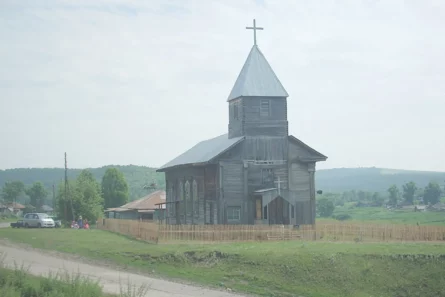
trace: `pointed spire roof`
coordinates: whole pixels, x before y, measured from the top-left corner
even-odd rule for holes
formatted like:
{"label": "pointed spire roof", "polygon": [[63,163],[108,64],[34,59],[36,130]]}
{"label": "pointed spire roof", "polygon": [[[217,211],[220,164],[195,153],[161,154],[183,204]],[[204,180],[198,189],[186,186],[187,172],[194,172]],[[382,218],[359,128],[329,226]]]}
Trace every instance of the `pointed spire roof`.
{"label": "pointed spire roof", "polygon": [[286,91],[257,45],[254,45],[249,54],[230,94],[227,101],[235,99],[242,96],[288,97],[288,93]]}

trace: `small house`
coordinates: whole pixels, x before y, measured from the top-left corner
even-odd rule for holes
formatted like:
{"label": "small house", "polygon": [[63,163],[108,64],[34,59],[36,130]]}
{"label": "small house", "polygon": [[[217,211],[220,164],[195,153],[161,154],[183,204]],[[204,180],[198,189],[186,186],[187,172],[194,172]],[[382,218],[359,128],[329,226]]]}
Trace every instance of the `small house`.
{"label": "small house", "polygon": [[[116,208],[110,208],[105,211],[107,218],[125,219],[132,220],[144,220],[151,221],[156,220],[160,210],[159,204],[163,204],[166,199],[166,191],[160,190],[152,193],[144,197],[121,206]],[[165,203],[161,208],[165,208]]]}

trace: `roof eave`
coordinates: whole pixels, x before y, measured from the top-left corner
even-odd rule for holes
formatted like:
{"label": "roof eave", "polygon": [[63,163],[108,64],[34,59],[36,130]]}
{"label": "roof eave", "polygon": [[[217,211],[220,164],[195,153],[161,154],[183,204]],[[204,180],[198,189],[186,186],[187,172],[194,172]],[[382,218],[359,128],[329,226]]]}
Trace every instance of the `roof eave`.
{"label": "roof eave", "polygon": [[163,167],[156,170],[156,172],[164,172],[172,169],[176,169],[181,167],[196,166],[204,166],[210,163],[209,161],[205,161],[207,162],[194,163],[190,163],[174,165],[166,167]]}
{"label": "roof eave", "polygon": [[327,159],[327,157],[323,158],[319,157],[321,158],[300,158],[300,161],[305,162],[315,162],[326,161]]}
{"label": "roof eave", "polygon": [[256,97],[273,98],[288,98],[289,96],[286,91],[286,95],[285,96],[269,95],[240,95],[236,97],[230,97],[227,99],[227,103],[228,102],[242,98],[252,98]]}
{"label": "roof eave", "polygon": [[329,158],[328,157],[322,154],[308,145],[302,141],[298,139],[294,136],[293,135],[289,135],[288,137],[295,142],[302,145],[307,148],[307,149],[311,151],[319,156],[318,158],[309,158],[312,159],[316,159],[319,161],[325,161]]}

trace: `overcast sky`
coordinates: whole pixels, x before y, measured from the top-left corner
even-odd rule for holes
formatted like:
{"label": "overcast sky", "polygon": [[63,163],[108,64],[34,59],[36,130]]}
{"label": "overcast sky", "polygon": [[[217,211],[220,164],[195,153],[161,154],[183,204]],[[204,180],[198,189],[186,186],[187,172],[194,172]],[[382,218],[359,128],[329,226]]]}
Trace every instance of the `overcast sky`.
{"label": "overcast sky", "polygon": [[133,164],[157,167],[167,162],[200,141],[226,133],[228,122],[227,98],[253,43],[253,33],[244,27],[251,25],[253,17],[266,30],[258,32],[258,45],[288,92],[289,132],[330,158],[318,164],[318,168],[353,167],[379,167],[445,171],[445,1],[364,1],[229,0],[225,1],[191,0],[166,1],[96,0],[34,1],[0,0],[0,169],[20,167],[63,167],[63,153],[68,153],[68,166],[73,168],[96,167],[111,164]]}

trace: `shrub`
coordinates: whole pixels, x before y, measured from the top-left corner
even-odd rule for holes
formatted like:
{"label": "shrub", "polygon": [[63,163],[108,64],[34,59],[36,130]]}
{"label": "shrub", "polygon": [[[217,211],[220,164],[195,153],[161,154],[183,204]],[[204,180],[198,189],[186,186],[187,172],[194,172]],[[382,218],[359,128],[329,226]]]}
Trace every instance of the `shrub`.
{"label": "shrub", "polygon": [[352,218],[349,214],[340,214],[338,215],[334,215],[333,218],[340,221],[348,220]]}

